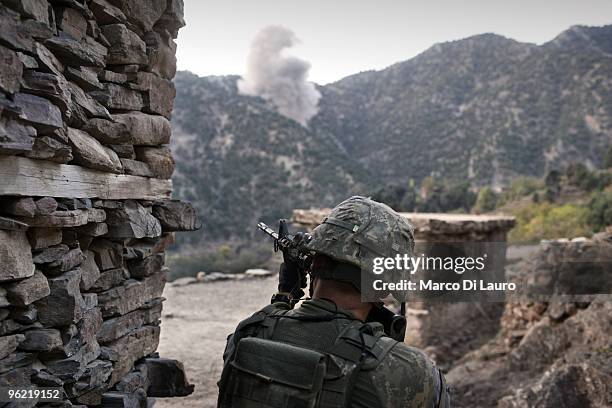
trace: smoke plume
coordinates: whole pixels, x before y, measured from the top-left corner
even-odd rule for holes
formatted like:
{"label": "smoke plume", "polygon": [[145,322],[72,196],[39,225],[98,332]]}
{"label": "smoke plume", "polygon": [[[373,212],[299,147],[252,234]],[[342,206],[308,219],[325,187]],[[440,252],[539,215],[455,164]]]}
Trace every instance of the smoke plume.
{"label": "smoke plume", "polygon": [[258,96],[270,101],[276,106],[278,112],[306,126],[308,122],[318,111],[318,101],[321,96],[313,83],[307,81],[308,72],[310,68],[310,62],[291,56],[283,55],[283,50],[291,47],[298,41],[293,31],[281,26],[266,26],[253,39],[248,57],[246,74],[238,83],[239,92],[243,94]]}

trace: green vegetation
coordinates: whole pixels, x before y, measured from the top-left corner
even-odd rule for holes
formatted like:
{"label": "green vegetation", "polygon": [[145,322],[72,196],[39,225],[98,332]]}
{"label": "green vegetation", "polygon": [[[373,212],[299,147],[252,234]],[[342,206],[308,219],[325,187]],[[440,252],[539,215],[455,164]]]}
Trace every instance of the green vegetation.
{"label": "green vegetation", "polygon": [[168,278],[171,281],[183,277],[192,277],[201,271],[208,272],[241,273],[250,268],[262,267],[270,258],[272,254],[272,247],[269,242],[264,243],[247,247],[240,247],[232,248],[229,244],[224,244],[212,249],[204,249],[193,253],[189,253],[168,255],[166,265],[171,269]]}
{"label": "green vegetation", "polygon": [[602,166],[606,169],[612,169],[612,144],[607,150],[607,151],[604,158],[604,166]]}
{"label": "green vegetation", "polygon": [[612,191],[601,191],[603,192],[598,192],[592,195],[587,207],[586,219],[588,224],[596,231],[600,231],[606,227],[612,225]]}
{"label": "green vegetation", "polygon": [[473,211],[478,214],[492,211],[496,208],[498,197],[491,187],[486,186],[481,189],[480,190],[477,196],[476,202],[474,206]]}
{"label": "green vegetation", "polygon": [[586,220],[587,209],[578,205],[568,204],[557,206],[546,202],[544,203],[530,203],[517,209],[513,213],[517,220],[517,226],[509,233],[509,241],[512,243],[534,243],[538,242],[542,239],[567,238],[590,235],[591,231]]}
{"label": "green vegetation", "polygon": [[524,197],[536,192],[544,187],[542,180],[534,177],[529,177],[521,176],[514,179],[508,187],[504,189],[499,198],[498,205],[502,205],[509,202],[516,201]]}
{"label": "green vegetation", "polygon": [[428,176],[422,182],[418,192],[412,179],[404,186],[391,185],[380,188],[370,195],[375,200],[385,203],[397,211],[404,212],[410,212],[414,211],[423,212],[468,212],[474,204],[476,200],[476,195],[470,189],[469,183],[465,182],[454,182],[440,179],[432,176]]}

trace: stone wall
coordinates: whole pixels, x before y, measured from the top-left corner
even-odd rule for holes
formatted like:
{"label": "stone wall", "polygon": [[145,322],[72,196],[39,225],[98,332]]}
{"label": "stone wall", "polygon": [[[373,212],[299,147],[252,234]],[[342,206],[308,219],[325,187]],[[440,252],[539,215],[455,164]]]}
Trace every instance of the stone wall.
{"label": "stone wall", "polygon": [[[503,303],[482,301],[462,302],[447,302],[434,299],[420,302],[407,302],[407,325],[405,342],[413,346],[425,349],[429,356],[433,358],[441,368],[446,369],[454,362],[470,351],[481,346],[498,332],[500,318],[503,311]],[[445,257],[450,256],[480,256],[485,252],[491,261],[491,267],[503,273],[505,261],[505,245],[507,232],[514,226],[515,221],[513,217],[494,215],[484,215],[429,213],[402,213],[414,227],[416,245],[415,253]],[[297,226],[310,230],[320,223],[330,211],[329,209],[312,209],[308,210],[294,210],[292,220]]]}
{"label": "stone wall", "polygon": [[0,11],[0,386],[63,387],[65,401],[54,406],[99,406],[134,407],[147,406],[147,397],[187,396],[194,388],[187,383],[180,363],[156,356],[165,278],[164,249],[173,242],[173,232],[198,229],[194,210],[189,204],[171,200],[173,160],[168,144],[171,132],[170,119],[175,91],[171,81],[176,71],[175,44],[178,29],[184,25],[182,0],[1,0]]}

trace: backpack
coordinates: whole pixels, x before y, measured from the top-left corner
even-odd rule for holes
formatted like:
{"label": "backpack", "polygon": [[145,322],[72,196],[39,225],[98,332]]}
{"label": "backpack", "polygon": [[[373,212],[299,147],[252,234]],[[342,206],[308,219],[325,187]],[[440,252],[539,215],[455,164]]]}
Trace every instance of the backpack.
{"label": "backpack", "polygon": [[[256,314],[239,325],[234,335],[237,340],[236,348],[228,354],[219,385],[219,395],[218,408],[332,408],[348,407],[351,400],[351,392],[360,371],[374,369],[397,342],[387,337],[375,324],[356,322],[349,324],[338,336],[331,347],[324,350],[316,350],[264,337],[272,337],[275,320],[285,318],[300,319],[295,316],[286,316],[287,310],[270,312],[267,307],[262,314]],[[263,328],[271,329],[264,334]]]}

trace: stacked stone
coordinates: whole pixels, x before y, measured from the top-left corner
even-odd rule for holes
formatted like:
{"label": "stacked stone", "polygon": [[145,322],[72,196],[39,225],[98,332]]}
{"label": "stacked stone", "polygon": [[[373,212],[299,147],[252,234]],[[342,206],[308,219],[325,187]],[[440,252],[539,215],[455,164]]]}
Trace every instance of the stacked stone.
{"label": "stacked stone", "polygon": [[199,228],[191,205],[170,199],[174,162],[168,147],[176,65],[174,39],[183,23],[181,0],[0,0],[0,215],[0,386],[62,387],[65,401],[53,406],[101,406],[132,407],[147,406],[147,398],[187,395],[192,391],[178,362],[157,357],[163,289],[166,274],[164,250],[173,242],[173,232]]}

